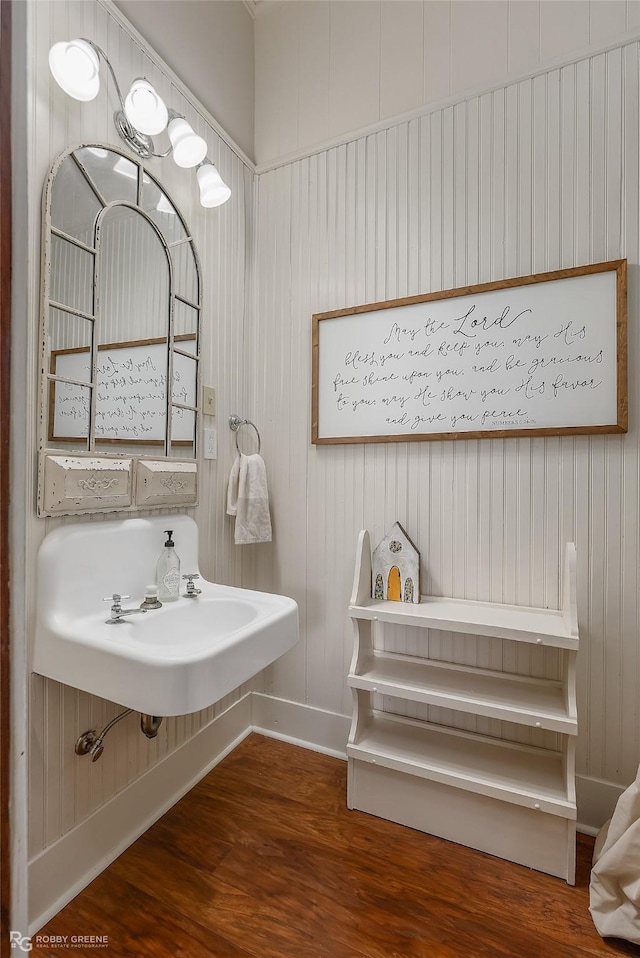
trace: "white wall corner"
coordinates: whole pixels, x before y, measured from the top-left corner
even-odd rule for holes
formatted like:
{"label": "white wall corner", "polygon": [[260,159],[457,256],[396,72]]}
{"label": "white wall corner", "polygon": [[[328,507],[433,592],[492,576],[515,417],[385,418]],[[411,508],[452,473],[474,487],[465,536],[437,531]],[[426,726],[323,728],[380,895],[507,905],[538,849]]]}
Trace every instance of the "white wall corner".
{"label": "white wall corner", "polygon": [[576,786],[578,821],[577,827],[580,832],[591,835],[596,835],[604,823],[611,817],[618,799],[625,789],[619,785],[601,780],[584,776],[576,776]]}
{"label": "white wall corner", "polygon": [[252,696],[252,725],[255,732],[345,760],[347,739],[351,722],[351,717],[300,703],[270,696],[266,694],[254,692]]}

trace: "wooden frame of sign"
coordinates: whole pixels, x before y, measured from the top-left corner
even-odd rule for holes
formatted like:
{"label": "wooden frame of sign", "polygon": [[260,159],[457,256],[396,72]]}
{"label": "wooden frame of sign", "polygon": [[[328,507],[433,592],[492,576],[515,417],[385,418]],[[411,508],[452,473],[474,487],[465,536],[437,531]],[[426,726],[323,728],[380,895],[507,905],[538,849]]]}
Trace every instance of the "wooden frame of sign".
{"label": "wooden frame of sign", "polygon": [[627,261],[623,259],[314,314],[312,336],[312,442],[316,444],[406,441],[627,432],[628,411],[627,380]]}

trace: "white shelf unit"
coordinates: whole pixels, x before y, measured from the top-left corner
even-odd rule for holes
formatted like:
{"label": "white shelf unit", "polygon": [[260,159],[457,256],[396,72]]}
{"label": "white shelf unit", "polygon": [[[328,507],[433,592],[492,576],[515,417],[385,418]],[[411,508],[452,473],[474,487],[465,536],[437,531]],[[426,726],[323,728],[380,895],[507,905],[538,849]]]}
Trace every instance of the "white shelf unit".
{"label": "white shelf unit", "polygon": [[[354,626],[354,650],[348,680],[353,693],[353,715],[348,744],[348,806],[451,840],[565,879],[570,885],[575,883],[575,826],[576,658],[578,646],[575,545],[566,544],[561,609],[551,610],[423,595],[419,604],[371,599],[371,550],[368,532],[363,530],[359,537],[354,583],[349,610]],[[561,665],[559,678],[550,679],[465,665],[374,648],[374,629],[384,631],[385,624],[416,627],[557,649]],[[556,733],[557,749],[533,746],[408,717],[377,707],[383,697],[424,706],[436,706],[458,712]]]}

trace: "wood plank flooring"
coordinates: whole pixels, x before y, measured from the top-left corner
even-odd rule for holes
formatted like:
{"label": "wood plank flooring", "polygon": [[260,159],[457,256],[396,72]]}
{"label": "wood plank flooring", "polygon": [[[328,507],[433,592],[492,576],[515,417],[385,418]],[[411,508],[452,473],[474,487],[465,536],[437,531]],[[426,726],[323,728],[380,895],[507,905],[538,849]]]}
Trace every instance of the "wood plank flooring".
{"label": "wood plank flooring", "polygon": [[593,956],[640,955],[640,946],[598,937],[588,911],[588,882],[593,840],[579,837],[577,886],[571,888],[562,881],[346,808],[346,763],[253,733],[38,934],[108,936],[107,948],[42,948],[34,937],[34,953],[41,956],[83,955],[110,958],[589,958]]}

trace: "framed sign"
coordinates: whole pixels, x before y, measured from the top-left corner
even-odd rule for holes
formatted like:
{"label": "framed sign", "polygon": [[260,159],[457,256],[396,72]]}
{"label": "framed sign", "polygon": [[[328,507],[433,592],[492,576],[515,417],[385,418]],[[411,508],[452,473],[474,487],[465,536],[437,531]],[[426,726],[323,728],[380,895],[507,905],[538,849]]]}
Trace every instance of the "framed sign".
{"label": "framed sign", "polygon": [[[165,438],[167,410],[167,342],[164,338],[99,345],[98,349],[96,393],[95,436],[101,443],[116,442],[162,445]],[[80,383],[89,383],[91,378],[91,355],[88,347],[51,350],[51,373],[70,382],[51,381],[50,390],[48,442],[86,442],[89,426],[89,388]],[[196,363],[194,358],[173,352],[173,401],[188,406],[196,406]],[[192,411],[173,406],[172,443],[190,445],[193,441],[194,423]],[[187,341],[195,342],[195,336],[175,336],[175,341],[185,348]]]}
{"label": "framed sign", "polygon": [[627,432],[626,259],[316,314],[313,318],[312,351],[312,443],[321,444]]}

